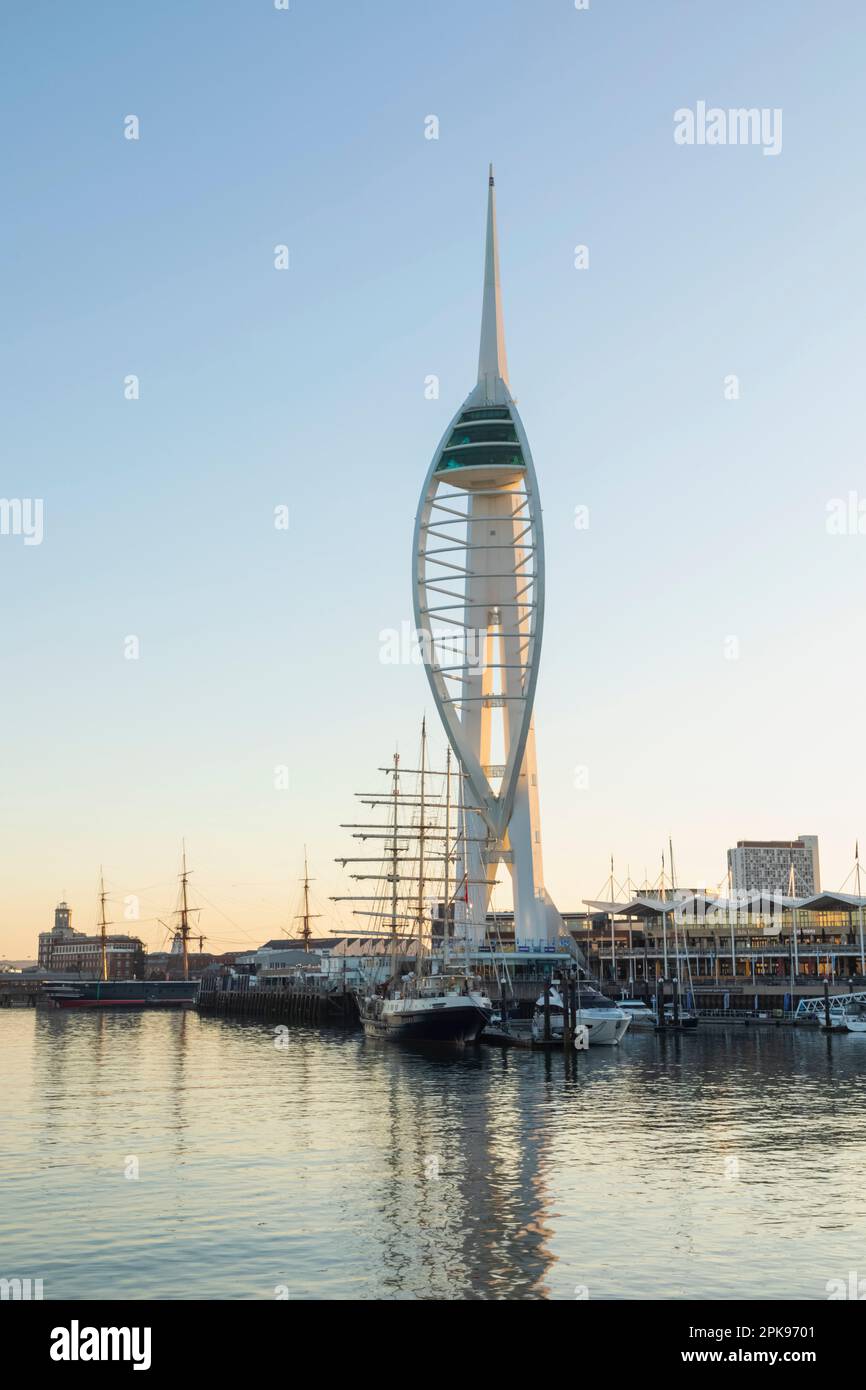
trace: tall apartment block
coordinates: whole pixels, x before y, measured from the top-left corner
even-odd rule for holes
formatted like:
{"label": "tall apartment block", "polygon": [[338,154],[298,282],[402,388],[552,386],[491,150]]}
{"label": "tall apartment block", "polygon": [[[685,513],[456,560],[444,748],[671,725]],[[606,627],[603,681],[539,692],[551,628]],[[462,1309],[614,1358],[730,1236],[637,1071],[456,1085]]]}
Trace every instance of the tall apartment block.
{"label": "tall apartment block", "polygon": [[796,897],[805,898],[820,893],[820,880],[818,836],[803,834],[792,840],[741,840],[727,853],[728,867],[733,892],[762,892],[788,895],[790,891],[792,865],[794,872],[794,889]]}

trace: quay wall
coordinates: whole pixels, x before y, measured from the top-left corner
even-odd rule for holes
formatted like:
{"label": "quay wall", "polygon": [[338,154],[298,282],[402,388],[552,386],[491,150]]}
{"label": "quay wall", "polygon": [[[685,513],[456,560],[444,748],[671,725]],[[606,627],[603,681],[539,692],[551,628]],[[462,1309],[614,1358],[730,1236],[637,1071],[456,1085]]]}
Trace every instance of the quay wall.
{"label": "quay wall", "polygon": [[202,978],[197,1003],[199,1011],[255,1017],[278,1017],[297,1021],[328,1022],[355,1021],[358,1015],[354,996],[347,991],[330,987],[329,982],[297,985],[285,980],[269,981],[249,976]]}

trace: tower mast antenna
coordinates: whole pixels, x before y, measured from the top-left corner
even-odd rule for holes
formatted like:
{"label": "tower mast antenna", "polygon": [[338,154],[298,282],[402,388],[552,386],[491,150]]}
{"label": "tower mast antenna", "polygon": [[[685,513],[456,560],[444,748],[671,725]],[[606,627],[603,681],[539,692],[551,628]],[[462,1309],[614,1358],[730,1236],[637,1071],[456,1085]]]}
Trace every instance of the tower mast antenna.
{"label": "tower mast antenna", "polygon": [[492,162],[489,167],[487,218],[482,316],[478,370],[478,384],[484,388],[490,401],[496,400],[495,390],[498,377],[508,386],[508,373],[501,285],[500,278],[495,186]]}
{"label": "tower mast antenna", "polygon": [[413,537],[413,612],[436,709],[445,727],[462,789],[472,800],[467,839],[478,846],[484,877],[474,877],[465,931],[472,946],[484,945],[497,865],[507,865],[511,879],[516,943],[529,947],[542,941],[554,947],[566,929],[544,886],[533,707],[539,668],[544,606],[544,544],[538,485],[529,445],[509,384],[500,275],[494,173],[489,167],[483,293],[477,380],[436,448],[423,484]]}

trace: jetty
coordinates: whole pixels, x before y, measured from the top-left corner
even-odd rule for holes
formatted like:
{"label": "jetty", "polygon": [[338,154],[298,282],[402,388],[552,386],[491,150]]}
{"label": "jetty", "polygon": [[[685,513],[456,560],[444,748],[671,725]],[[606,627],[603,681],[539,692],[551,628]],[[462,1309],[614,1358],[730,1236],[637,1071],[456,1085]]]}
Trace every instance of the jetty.
{"label": "jetty", "polygon": [[41,982],[39,978],[30,977],[18,974],[0,975],[0,1008],[19,1007],[35,1007],[40,998]]}
{"label": "jetty", "polygon": [[284,977],[269,980],[266,975],[205,975],[201,981],[197,1002],[200,1011],[228,1015],[243,1015],[249,1017],[273,1017],[300,1022],[353,1022],[357,1020],[357,1007],[353,994],[339,981],[326,976],[319,980],[311,979],[309,975],[296,982]]}

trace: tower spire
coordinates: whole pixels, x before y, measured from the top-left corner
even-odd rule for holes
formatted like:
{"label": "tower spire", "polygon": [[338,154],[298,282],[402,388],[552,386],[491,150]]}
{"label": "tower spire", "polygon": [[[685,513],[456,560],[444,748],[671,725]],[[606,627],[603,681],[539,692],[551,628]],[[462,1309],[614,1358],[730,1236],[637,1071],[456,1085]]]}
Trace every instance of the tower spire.
{"label": "tower spire", "polygon": [[491,402],[497,399],[497,379],[501,379],[508,388],[508,374],[500,278],[494,173],[492,162],[489,169],[487,224],[482,317],[478,373],[478,384]]}

